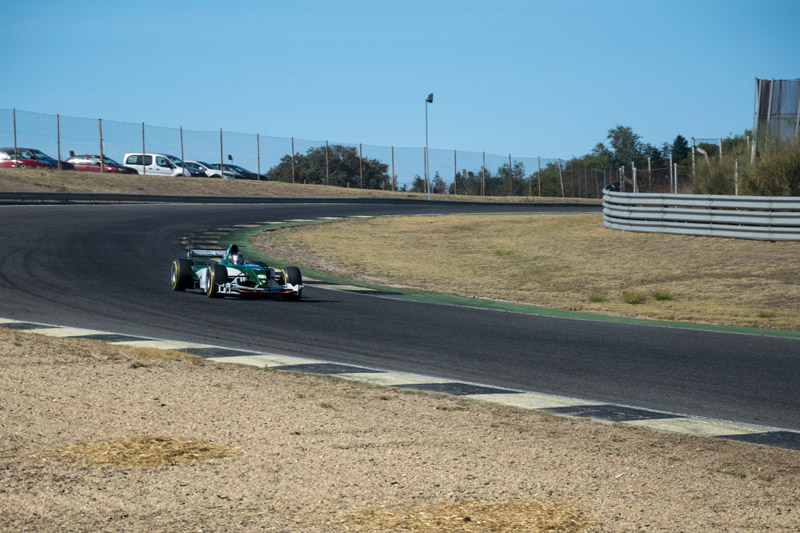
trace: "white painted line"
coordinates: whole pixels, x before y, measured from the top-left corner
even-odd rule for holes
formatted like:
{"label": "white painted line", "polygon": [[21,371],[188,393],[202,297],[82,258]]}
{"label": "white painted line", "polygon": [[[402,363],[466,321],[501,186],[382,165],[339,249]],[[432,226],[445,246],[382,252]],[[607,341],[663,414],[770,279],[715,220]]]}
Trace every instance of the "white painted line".
{"label": "white painted line", "polygon": [[620,424],[662,431],[686,434],[705,437],[760,433],[764,432],[765,428],[758,428],[751,426],[718,421],[687,418],[674,418],[670,419],[662,419],[627,421]]}
{"label": "white painted line", "polygon": [[290,219],[285,222],[313,222],[316,220],[314,219]]}
{"label": "white painted line", "polygon": [[497,404],[525,409],[541,409],[563,407],[569,407],[583,405],[603,405],[601,402],[597,402],[531,393],[500,393],[498,394],[477,394],[461,396],[464,398],[478,400]]}
{"label": "white painted line", "polygon": [[304,364],[320,364],[324,363],[323,361],[303,358],[277,355],[263,355],[251,355],[224,357],[211,357],[205,359],[219,363],[230,363],[254,366],[259,367],[274,367]]}
{"label": "white painted line", "polygon": [[363,372],[335,374],[335,377],[376,385],[385,386],[411,385],[422,384],[447,383],[449,380],[438,379],[408,374],[388,372],[377,373]]}
{"label": "white painted line", "polygon": [[152,348],[168,350],[179,350],[189,348],[206,348],[207,346],[194,343],[189,343],[176,341],[160,340],[136,340],[134,341],[128,341],[110,342],[110,344],[146,348]]}
{"label": "white painted line", "polygon": [[19,321],[11,319],[0,318],[0,324],[7,324],[18,323]]}
{"label": "white painted line", "polygon": [[74,337],[90,335],[103,334],[101,331],[76,328],[62,328],[46,328],[26,330],[29,332],[42,335],[54,337]]}

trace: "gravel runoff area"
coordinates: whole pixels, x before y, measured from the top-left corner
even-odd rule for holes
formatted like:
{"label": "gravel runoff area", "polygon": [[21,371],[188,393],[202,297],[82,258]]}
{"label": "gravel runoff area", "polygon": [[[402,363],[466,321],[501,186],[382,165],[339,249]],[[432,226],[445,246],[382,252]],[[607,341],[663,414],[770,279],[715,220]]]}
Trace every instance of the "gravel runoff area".
{"label": "gravel runoff area", "polygon": [[388,388],[378,388],[325,377],[285,373],[235,365],[216,364],[175,352],[116,346],[88,340],[64,339],[0,328],[0,531],[349,531],[797,531],[800,525],[800,452],[729,441],[663,433]]}

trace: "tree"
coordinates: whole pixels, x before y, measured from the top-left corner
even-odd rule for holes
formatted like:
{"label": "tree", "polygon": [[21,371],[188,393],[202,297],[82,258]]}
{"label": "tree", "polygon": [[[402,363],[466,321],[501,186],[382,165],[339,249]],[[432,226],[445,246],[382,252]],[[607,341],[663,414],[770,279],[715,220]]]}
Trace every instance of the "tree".
{"label": "tree", "polygon": [[673,163],[679,163],[684,160],[688,157],[690,152],[688,142],[681,134],[677,135],[672,144],[671,153],[673,159]]}
{"label": "tree", "polygon": [[618,125],[609,131],[607,137],[613,150],[612,167],[614,169],[634,163],[640,166],[643,158],[643,146],[640,136],[634,133],[630,127]]}
{"label": "tree", "polygon": [[[382,189],[390,186],[390,177],[387,172],[388,165],[375,159],[365,158],[360,162],[358,150],[354,147],[348,147],[341,145],[330,145],[327,149],[328,184],[336,186],[357,188],[362,187],[362,171],[363,173],[363,187],[371,189]],[[294,181],[298,183],[317,184],[326,184],[326,147],[309,148],[306,154],[296,154],[294,158]],[[292,156],[288,154],[281,158],[281,162],[266,173],[269,179],[275,181],[292,182]]]}

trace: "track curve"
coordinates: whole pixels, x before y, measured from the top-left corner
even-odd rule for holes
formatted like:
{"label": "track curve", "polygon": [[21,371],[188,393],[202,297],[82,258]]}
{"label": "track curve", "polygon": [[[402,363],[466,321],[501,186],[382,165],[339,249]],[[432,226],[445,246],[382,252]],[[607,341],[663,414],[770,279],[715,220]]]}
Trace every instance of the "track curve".
{"label": "track curve", "polygon": [[[184,254],[179,238],[200,229],[247,223],[333,216],[421,213],[565,211],[566,207],[424,205],[284,204],[267,206],[189,205],[80,205],[0,207],[0,317],[303,356],[382,369],[439,376],[471,382],[795,430],[800,430],[800,345],[799,339],[556,318],[383,299],[307,287],[301,303],[228,299],[215,301],[195,294],[170,292],[168,273],[171,260]],[[575,206],[573,211],[600,210],[596,207]]]}

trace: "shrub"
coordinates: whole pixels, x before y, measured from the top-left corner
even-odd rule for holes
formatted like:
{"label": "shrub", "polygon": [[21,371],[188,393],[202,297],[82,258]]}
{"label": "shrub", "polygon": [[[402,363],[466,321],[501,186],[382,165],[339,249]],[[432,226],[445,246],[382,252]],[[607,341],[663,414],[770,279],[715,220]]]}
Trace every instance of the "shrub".
{"label": "shrub", "polygon": [[800,138],[796,138],[778,147],[773,142],[770,147],[764,149],[752,169],[742,176],[741,189],[742,194],[769,196],[800,196]]}
{"label": "shrub", "polygon": [[632,292],[627,292],[623,294],[623,302],[630,304],[639,304],[644,303],[647,299],[646,295],[640,292],[636,291],[630,291]]}

